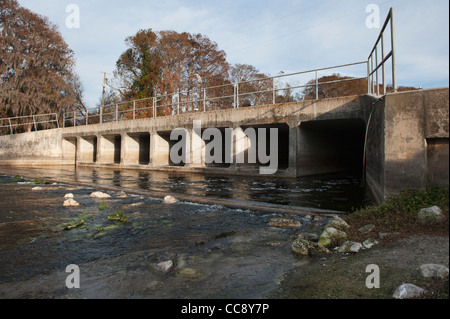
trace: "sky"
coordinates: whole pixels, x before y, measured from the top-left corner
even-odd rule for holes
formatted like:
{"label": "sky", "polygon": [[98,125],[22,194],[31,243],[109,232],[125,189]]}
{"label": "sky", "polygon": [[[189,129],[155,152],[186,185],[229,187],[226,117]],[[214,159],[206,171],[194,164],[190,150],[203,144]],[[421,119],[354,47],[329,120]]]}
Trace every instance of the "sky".
{"label": "sky", "polygon": [[[172,30],[179,32],[200,33],[217,43],[220,49],[226,51],[228,63],[251,64],[264,73],[271,75],[285,74],[367,60],[381,30],[375,26],[376,11],[366,11],[368,6],[375,5],[379,8],[381,27],[391,7],[395,8],[395,25],[398,85],[433,88],[449,86],[449,0],[443,0],[268,0],[132,0],[126,1],[110,0],[18,0],[20,5],[49,18],[52,23],[57,25],[63,37],[73,51],[76,61],[76,68],[84,87],[84,98],[89,109],[98,104],[102,92],[103,72],[111,76],[118,58],[126,49],[125,38],[134,35],[141,29],[151,29],[155,31]],[[340,73],[355,76],[365,76],[366,67],[362,65]],[[79,25],[74,25],[76,12],[72,5],[79,9]]]}

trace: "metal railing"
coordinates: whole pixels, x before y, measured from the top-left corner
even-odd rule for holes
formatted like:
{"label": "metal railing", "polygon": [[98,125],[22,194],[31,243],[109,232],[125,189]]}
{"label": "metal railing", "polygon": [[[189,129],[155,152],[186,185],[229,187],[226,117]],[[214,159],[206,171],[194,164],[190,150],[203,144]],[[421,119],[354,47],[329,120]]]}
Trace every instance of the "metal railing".
{"label": "metal railing", "polygon": [[[184,91],[131,101],[127,101],[106,105],[83,115],[78,112],[71,112],[64,115],[63,127],[70,126],[128,120],[134,120],[138,118],[156,118],[162,116],[169,116],[187,113],[204,112],[227,108],[239,108],[245,106],[255,106],[281,103],[277,101],[282,97],[279,92],[288,90],[293,91],[304,88],[308,88],[314,92],[314,98],[319,101],[319,91],[320,87],[343,82],[362,80],[367,80],[368,76],[348,78],[324,82],[319,82],[319,72],[361,65],[367,65],[367,61],[358,62],[274,76],[227,84],[203,88],[196,87],[188,91]],[[279,81],[312,73],[316,76],[306,84],[298,85],[288,83],[283,87],[279,87]]]}
{"label": "metal railing", "polygon": [[9,131],[13,135],[16,127],[26,127],[30,131],[35,130],[33,131],[44,130],[49,128],[59,128],[59,122],[57,113],[51,113],[47,114],[39,114],[27,116],[23,116],[6,118],[0,118],[0,132],[5,129]]}
{"label": "metal railing", "polygon": [[[368,93],[380,95],[380,85],[379,70],[381,66],[382,88],[382,94],[386,95],[386,73],[385,64],[390,58],[392,62],[392,79],[393,91],[397,92],[396,52],[395,41],[395,29],[394,8],[391,8],[373,48],[368,58]],[[385,32],[388,25],[390,26],[390,30],[391,50],[385,55]],[[381,44],[381,60],[379,63],[379,50]]]}

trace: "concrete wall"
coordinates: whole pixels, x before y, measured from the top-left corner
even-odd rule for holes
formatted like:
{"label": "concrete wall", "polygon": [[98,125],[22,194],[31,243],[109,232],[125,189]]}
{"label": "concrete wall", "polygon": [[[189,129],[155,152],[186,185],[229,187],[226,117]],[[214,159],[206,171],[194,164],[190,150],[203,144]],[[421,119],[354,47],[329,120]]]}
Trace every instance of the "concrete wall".
{"label": "concrete wall", "polygon": [[434,185],[449,186],[448,170],[449,110],[449,88],[434,89],[387,94],[384,99],[373,106],[374,98],[366,97],[366,110],[374,110],[369,128],[367,147],[367,164],[366,171],[367,181],[379,202],[408,188],[423,188],[429,183]]}
{"label": "concrete wall", "polygon": [[[25,133],[13,135],[0,136],[0,165],[22,166],[47,165],[74,164],[74,157],[68,155],[63,157],[62,149],[68,152],[75,149],[75,145],[68,140],[63,143],[61,129],[53,129],[42,131]],[[74,142],[73,138],[71,141]]]}

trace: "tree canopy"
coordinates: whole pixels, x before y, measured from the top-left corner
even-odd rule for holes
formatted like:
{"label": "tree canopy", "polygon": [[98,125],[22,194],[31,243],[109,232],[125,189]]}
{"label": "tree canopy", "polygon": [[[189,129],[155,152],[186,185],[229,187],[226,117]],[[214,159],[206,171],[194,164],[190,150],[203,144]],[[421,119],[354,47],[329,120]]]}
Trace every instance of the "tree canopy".
{"label": "tree canopy", "polygon": [[69,48],[56,27],[48,19],[20,6],[16,0],[0,0],[0,110],[9,116],[21,116],[54,112],[58,113],[66,109],[82,109],[84,105],[82,95],[83,90],[79,78],[74,72],[74,64],[73,51]]}

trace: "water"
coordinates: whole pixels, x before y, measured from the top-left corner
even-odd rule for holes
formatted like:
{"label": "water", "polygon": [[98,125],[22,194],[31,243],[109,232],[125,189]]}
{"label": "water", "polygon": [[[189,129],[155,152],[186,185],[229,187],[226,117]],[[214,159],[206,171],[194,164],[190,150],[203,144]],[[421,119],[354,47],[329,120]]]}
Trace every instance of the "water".
{"label": "water", "polygon": [[[294,180],[188,175],[177,175],[155,172],[125,170],[54,168],[0,168],[0,260],[0,298],[263,298],[276,288],[286,272],[311,261],[307,258],[298,258],[291,253],[291,246],[295,233],[319,231],[324,222],[297,217],[302,223],[302,228],[281,228],[268,226],[270,219],[282,216],[277,214],[231,209],[215,205],[202,205],[190,203],[163,204],[161,200],[144,196],[130,195],[124,198],[120,193],[109,192],[112,198],[101,200],[88,196],[95,190],[85,187],[75,187],[67,184],[37,185],[14,175],[43,178],[61,179],[145,190],[270,202],[277,204],[303,206],[342,210],[371,203],[366,190],[360,188],[358,179],[351,176],[326,176]],[[69,274],[64,270],[68,264],[78,264],[81,274],[81,289],[67,289],[64,282]],[[81,206],[67,208],[62,205],[66,193],[72,193]],[[127,218],[126,223],[108,221],[108,215],[122,211]],[[170,261],[173,265],[167,273],[158,269],[157,263]],[[82,220],[85,224],[69,231],[63,229],[69,223],[74,224]],[[98,208],[102,201],[108,206],[104,211]],[[43,187],[39,190],[32,190],[35,186]]]}

